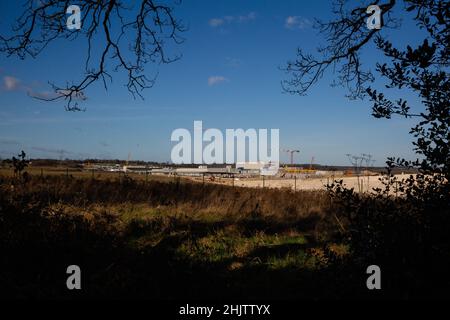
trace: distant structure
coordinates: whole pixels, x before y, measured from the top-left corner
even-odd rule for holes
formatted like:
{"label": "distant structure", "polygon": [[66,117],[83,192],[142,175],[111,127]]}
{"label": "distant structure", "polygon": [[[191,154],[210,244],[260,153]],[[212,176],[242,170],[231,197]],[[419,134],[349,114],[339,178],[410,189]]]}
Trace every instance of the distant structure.
{"label": "distant structure", "polygon": [[265,163],[260,161],[255,161],[257,162],[236,162],[236,171],[240,173],[251,174],[259,174],[262,168],[264,167]]}
{"label": "distant structure", "polygon": [[364,175],[368,176],[367,177],[366,189],[370,191],[370,185],[369,174],[368,168],[376,161],[372,159],[372,155],[363,153],[359,156],[350,154],[346,154],[351,164],[353,165],[355,173],[357,177],[357,181],[358,191],[361,192],[364,190],[364,178],[360,179],[361,174],[364,161],[366,165]]}
{"label": "distant structure", "polygon": [[300,153],[300,150],[291,150],[287,149],[283,151],[287,153],[290,155],[290,163],[292,166],[294,162],[293,161],[293,154],[296,153]]}

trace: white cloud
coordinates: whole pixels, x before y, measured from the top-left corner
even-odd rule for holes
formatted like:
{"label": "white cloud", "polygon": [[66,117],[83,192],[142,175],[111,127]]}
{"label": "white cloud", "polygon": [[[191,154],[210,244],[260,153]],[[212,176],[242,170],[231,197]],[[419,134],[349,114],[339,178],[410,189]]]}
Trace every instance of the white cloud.
{"label": "white cloud", "polygon": [[210,76],[208,79],[208,84],[209,86],[213,86],[224,82],[228,82],[229,80],[226,78],[222,76]]}
{"label": "white cloud", "polygon": [[245,15],[231,16],[230,15],[218,18],[214,18],[210,19],[208,23],[212,27],[218,27],[226,24],[237,23],[243,23],[255,20],[257,16],[255,12],[251,12]]}
{"label": "white cloud", "polygon": [[[70,90],[61,89],[54,91],[43,91],[39,90],[40,84],[35,81],[30,84],[24,83],[17,78],[13,76],[3,76],[3,86],[0,82],[0,90],[10,91],[25,92],[29,96],[40,99],[45,100],[49,100],[61,97],[66,94],[70,93]],[[72,99],[77,100],[86,100],[87,98],[82,91],[77,92],[73,92],[71,93]]]}
{"label": "white cloud", "polygon": [[11,76],[6,76],[3,78],[4,88],[8,91],[12,91],[16,90],[20,88],[20,83],[19,79],[16,78]]}
{"label": "white cloud", "polygon": [[214,18],[209,20],[209,25],[212,27],[216,27],[220,26],[224,24],[224,19],[218,18]]}
{"label": "white cloud", "polygon": [[29,90],[28,91],[28,95],[32,97],[42,99],[42,100],[46,100],[56,98],[57,95],[53,92],[47,91],[35,91],[31,89]]}
{"label": "white cloud", "polygon": [[308,19],[300,16],[288,16],[285,21],[285,27],[289,29],[298,29],[302,30],[311,26],[312,24],[311,20]]}

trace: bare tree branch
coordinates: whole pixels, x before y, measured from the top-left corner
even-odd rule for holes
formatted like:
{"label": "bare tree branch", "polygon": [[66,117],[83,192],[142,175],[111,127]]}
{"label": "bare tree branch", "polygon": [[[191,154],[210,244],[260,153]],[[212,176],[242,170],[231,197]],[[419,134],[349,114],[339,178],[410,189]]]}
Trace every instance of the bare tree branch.
{"label": "bare tree branch", "polygon": [[[177,45],[185,40],[179,35],[187,29],[175,17],[171,6],[161,4],[154,0],[145,0],[135,1],[136,6],[126,1],[114,0],[86,0],[82,1],[56,0],[26,0],[23,12],[12,29],[14,35],[8,37],[0,35],[0,51],[5,53],[9,56],[17,56],[22,59],[29,57],[36,58],[53,40],[62,39],[71,41],[81,37],[86,39],[87,45],[87,50],[84,68],[84,76],[80,81],[68,83],[63,86],[51,84],[55,94],[52,98],[39,98],[49,101],[66,100],[66,109],[72,111],[81,110],[77,102],[87,99],[84,92],[91,85],[100,80],[106,89],[112,80],[111,72],[124,71],[128,76],[127,89],[134,97],[138,96],[142,98],[142,90],[153,87],[157,73],[152,77],[147,77],[145,68],[146,64],[166,64],[177,60],[181,57],[177,55],[171,57],[167,52],[170,43]],[[82,30],[72,31],[66,27],[67,9],[70,5],[79,5],[82,16]]]}
{"label": "bare tree branch", "polygon": [[[365,84],[373,81],[373,76],[371,72],[363,69],[360,59],[360,49],[370,41],[379,30],[376,29],[370,30],[366,27],[366,20],[368,16],[366,12],[367,5],[350,11],[345,8],[346,0],[339,0],[334,3],[333,13],[338,16],[337,20],[329,22],[316,21],[316,27],[325,37],[327,45],[318,49],[318,51],[322,56],[321,60],[312,55],[303,53],[302,49],[298,49],[297,58],[293,61],[289,61],[283,69],[291,78],[282,82],[283,91],[293,94],[305,95],[308,90],[322,77],[324,73],[329,67],[338,68],[338,80],[332,85],[341,85],[347,87],[350,93],[348,97],[355,98],[361,98],[365,93]],[[390,16],[390,12],[397,2],[394,0],[390,0],[385,4],[380,4],[376,1],[369,4],[378,4],[382,12],[382,19],[383,27],[395,27],[397,22]]]}

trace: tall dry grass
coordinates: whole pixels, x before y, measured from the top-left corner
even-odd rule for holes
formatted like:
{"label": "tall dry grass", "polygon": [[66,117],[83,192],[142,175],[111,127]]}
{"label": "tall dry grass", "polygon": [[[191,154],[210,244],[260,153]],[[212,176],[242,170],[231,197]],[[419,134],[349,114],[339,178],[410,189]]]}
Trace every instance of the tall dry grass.
{"label": "tall dry grass", "polygon": [[[25,180],[0,176],[0,248],[3,254],[0,259],[2,267],[0,275],[1,295],[12,297],[147,297],[160,298],[248,296],[261,297],[294,297],[307,291],[284,292],[284,288],[294,280],[309,278],[309,270],[317,266],[318,260],[310,250],[324,233],[317,230],[334,230],[326,224],[330,203],[325,193],[242,188],[175,180],[168,182],[134,180],[126,178],[119,180],[100,180],[59,176],[28,176]],[[68,292],[65,286],[65,266],[78,263],[86,275],[83,293]],[[261,290],[260,281],[268,276],[273,278]],[[282,269],[289,269],[295,277],[283,275]]]}

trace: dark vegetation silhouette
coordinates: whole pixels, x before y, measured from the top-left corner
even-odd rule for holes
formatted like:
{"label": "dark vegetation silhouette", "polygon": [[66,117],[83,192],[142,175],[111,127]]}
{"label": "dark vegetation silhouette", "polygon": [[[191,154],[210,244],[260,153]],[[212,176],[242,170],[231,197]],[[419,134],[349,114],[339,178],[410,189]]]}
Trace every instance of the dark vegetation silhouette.
{"label": "dark vegetation silhouette", "polygon": [[[450,3],[446,1],[391,1],[381,5],[383,25],[380,30],[370,30],[365,27],[367,7],[349,8],[344,0],[335,2],[334,12],[338,18],[329,22],[318,22],[319,30],[328,43],[318,51],[323,55],[320,59],[299,50],[296,60],[288,63],[285,69],[291,78],[283,82],[284,89],[290,93],[304,95],[323,75],[329,67],[337,71],[336,84],[349,89],[349,96],[353,98],[368,98],[373,102],[372,115],[376,118],[390,119],[394,115],[417,118],[417,124],[409,131],[413,138],[413,147],[419,158],[413,161],[392,157],[387,160],[387,171],[384,188],[375,190],[371,196],[357,194],[343,187],[339,180],[329,186],[329,191],[337,206],[337,210],[348,224],[348,228],[342,235],[351,248],[353,259],[361,265],[377,264],[387,271],[386,284],[398,291],[400,297],[436,295],[449,298],[450,280],[444,275],[450,267],[450,190],[449,183],[450,173],[449,132],[450,116],[449,52],[450,44]],[[383,29],[398,26],[399,20],[395,17],[394,8],[403,13],[402,18],[412,17],[417,29],[417,34],[423,37],[418,45],[400,48],[383,35]],[[372,88],[374,76],[361,62],[361,51],[372,42],[384,57],[376,65],[376,72],[386,84],[383,90]],[[391,90],[400,95],[413,92],[422,105],[412,107],[403,97],[394,101],[388,98]],[[416,168],[419,174],[400,181],[392,175],[393,168]]]}
{"label": "dark vegetation silhouette", "polygon": [[24,172],[24,171],[28,165],[28,161],[26,159],[26,155],[24,151],[22,150],[20,154],[19,154],[17,158],[13,156],[12,161],[12,165],[14,169],[14,176],[17,177],[22,178],[26,177],[26,172]]}
{"label": "dark vegetation silhouette", "polygon": [[[294,192],[289,189],[255,189],[198,183],[177,179],[168,182],[135,180],[126,176],[116,179],[77,178],[63,175],[30,175],[26,181],[13,176],[0,176],[0,271],[0,296],[10,298],[102,298],[203,299],[235,298],[258,299],[281,299],[439,297],[445,292],[445,280],[429,286],[431,280],[446,271],[446,261],[439,257],[439,264],[434,264],[436,256],[424,261],[421,256],[423,247],[416,237],[423,236],[423,226],[417,218],[422,212],[421,202],[413,202],[408,198],[396,198],[360,196],[348,190],[334,189],[334,197],[323,191],[308,191]],[[367,262],[391,261],[383,266],[383,290],[377,292],[366,290]],[[69,291],[65,285],[67,265],[78,264],[82,270],[82,291]],[[423,271],[414,268],[433,266],[438,274],[429,274],[426,279],[417,276]],[[405,268],[400,274],[397,262]]]}
{"label": "dark vegetation silhouette", "polygon": [[[84,75],[78,82],[68,79],[65,85],[50,84],[54,91],[54,95],[30,94],[36,98],[48,101],[64,100],[66,110],[73,111],[83,110],[79,103],[87,98],[85,90],[96,82],[101,82],[106,89],[112,79],[111,72],[123,71],[129,80],[126,84],[128,90],[134,97],[138,96],[142,98],[142,90],[153,86],[156,78],[156,70],[148,70],[145,66],[170,63],[179,59],[181,55],[170,53],[170,47],[184,42],[181,35],[186,29],[173,13],[176,2],[149,0],[127,1],[112,0],[108,1],[87,0],[79,1],[40,0],[42,1],[26,0],[23,11],[12,28],[12,35],[0,35],[0,52],[23,59],[28,57],[35,58],[45,49],[54,42],[61,39],[72,41],[80,39],[86,41]],[[78,5],[81,13],[81,29],[71,31],[66,25],[68,17],[67,10],[72,5]],[[155,77],[149,77],[148,73],[154,73]]]}
{"label": "dark vegetation silhouette", "polygon": [[[0,206],[1,210],[0,229],[1,269],[0,278],[1,296],[6,297],[62,298],[135,297],[160,299],[211,298],[299,298],[330,297],[364,291],[365,280],[348,284],[344,281],[353,273],[343,273],[336,279],[335,265],[324,261],[324,251],[331,250],[335,226],[327,217],[331,216],[330,199],[324,192],[294,192],[287,190],[249,189],[210,184],[205,185],[177,180],[172,182],[136,181],[130,178],[111,180],[35,175],[22,184],[13,177],[1,177]],[[65,282],[67,265],[79,264],[83,273],[82,291],[68,291]]]}

